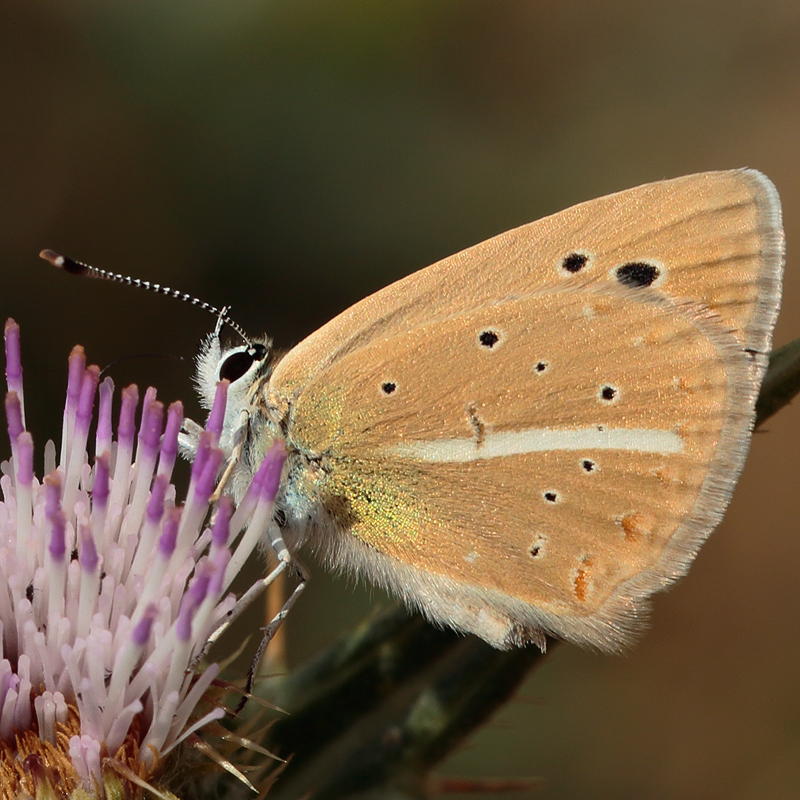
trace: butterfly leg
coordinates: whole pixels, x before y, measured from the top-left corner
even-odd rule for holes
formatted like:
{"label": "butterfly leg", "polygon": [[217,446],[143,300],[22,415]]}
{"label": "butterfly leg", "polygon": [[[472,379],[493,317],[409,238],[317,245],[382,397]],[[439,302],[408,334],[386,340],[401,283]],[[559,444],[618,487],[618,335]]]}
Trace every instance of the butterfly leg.
{"label": "butterfly leg", "polygon": [[232,433],[233,446],[224,470],[209,501],[213,503],[219,499],[231,474],[240,461],[246,439],[250,420],[250,416],[247,410],[243,409],[240,413]]}
{"label": "butterfly leg", "polygon": [[200,435],[204,431],[203,427],[189,418],[184,418],[178,440],[180,449],[184,456],[192,460],[196,454]]}
{"label": "butterfly leg", "polygon": [[273,570],[273,574],[279,574],[278,571],[291,567],[296,572],[299,582],[281,608],[269,623],[262,630],[263,634],[261,643],[254,658],[248,675],[245,692],[249,694],[252,690],[258,666],[269,643],[305,587],[310,577],[309,571],[297,557],[290,554],[277,528],[273,527],[269,532],[270,542],[279,562],[278,566]]}
{"label": "butterfly leg", "polygon": [[[298,590],[303,587],[308,578],[308,572],[304,566],[298,567],[297,562],[290,559],[289,561],[279,561],[276,567],[263,578],[257,581],[241,596],[236,604],[213,631],[209,634],[204,647],[192,658],[192,666],[196,665],[242,613],[285,571],[290,567],[296,568],[301,579],[301,583],[286,603],[294,604],[294,594],[299,594]],[[277,627],[288,612],[285,603],[275,618],[280,617]],[[266,645],[262,641],[262,646],[259,651],[259,657]],[[274,630],[270,633],[270,637],[274,634]]]}

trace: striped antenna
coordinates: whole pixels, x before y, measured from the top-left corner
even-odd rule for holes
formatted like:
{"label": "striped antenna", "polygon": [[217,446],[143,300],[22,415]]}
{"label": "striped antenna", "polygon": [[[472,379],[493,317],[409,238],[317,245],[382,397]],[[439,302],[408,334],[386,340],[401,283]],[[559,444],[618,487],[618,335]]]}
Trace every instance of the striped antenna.
{"label": "striped antenna", "polygon": [[133,278],[94,267],[59,254],[46,248],[39,253],[40,257],[47,261],[52,265],[72,275],[83,277],[101,279],[143,289],[170,297],[178,299],[205,310],[218,318],[217,333],[223,324],[227,324],[242,338],[248,347],[252,347],[251,341],[242,328],[226,314],[228,307],[219,309],[190,295],[162,285],[139,279]]}

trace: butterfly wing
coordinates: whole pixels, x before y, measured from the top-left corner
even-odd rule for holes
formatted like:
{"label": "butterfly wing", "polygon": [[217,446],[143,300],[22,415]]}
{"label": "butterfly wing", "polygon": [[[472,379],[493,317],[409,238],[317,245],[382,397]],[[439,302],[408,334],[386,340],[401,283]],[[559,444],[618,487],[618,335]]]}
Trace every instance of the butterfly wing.
{"label": "butterfly wing", "polygon": [[317,502],[324,525],[314,543],[338,560],[395,589],[434,619],[480,635],[499,647],[536,639],[545,631],[610,650],[627,640],[642,612],[642,600],[683,573],[723,512],[745,459],[754,407],[779,300],[782,246],[778,199],[767,179],[752,170],[701,175],[649,185],[586,203],[488,241],[418,273],[362,301],[303,342],[278,365],[270,385],[269,406],[287,409],[287,439],[295,455],[291,493],[305,492]]}
{"label": "butterfly wing", "polygon": [[[645,185],[582,203],[553,215],[506,232],[412,274],[353,305],[296,346],[277,368],[272,400],[291,398],[336,360],[374,340],[388,337],[435,319],[496,302],[506,296],[525,295],[549,285],[560,287],[617,281],[610,271],[618,267],[652,260],[670,268],[656,279],[656,286],[665,296],[703,304],[719,317],[743,346],[761,352],[769,351],[780,298],[784,246],[779,197],[769,178],[754,170],[744,169],[702,173]],[[576,270],[579,259],[587,255],[585,264]]]}

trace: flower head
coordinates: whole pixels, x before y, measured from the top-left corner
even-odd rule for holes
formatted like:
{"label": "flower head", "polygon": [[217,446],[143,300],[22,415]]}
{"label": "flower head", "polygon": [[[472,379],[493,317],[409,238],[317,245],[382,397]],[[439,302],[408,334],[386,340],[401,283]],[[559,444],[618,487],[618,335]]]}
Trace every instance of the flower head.
{"label": "flower head", "polygon": [[[60,451],[49,441],[44,452],[44,481],[35,477],[33,437],[26,429],[18,326],[10,319],[5,326],[7,392],[5,404],[12,458],[2,463],[0,514],[0,797],[129,797],[158,786],[171,755],[202,726],[225,715],[224,708],[208,705],[201,715],[196,708],[220,671],[216,663],[194,672],[210,641],[239,608],[229,585],[270,521],[274,494],[258,476],[238,509],[227,497],[211,502],[223,459],[216,416],[224,412],[227,383],[221,382],[207,430],[200,435],[186,500],[179,505],[171,479],[183,416],[180,402],[165,410],[154,389],[145,391],[138,429],[135,420],[140,397],[135,385],[123,390],[115,433],[113,422],[113,382],[87,363],[82,348],[74,347],[69,360],[69,375]],[[284,452],[276,447],[261,466],[265,473],[279,471]],[[86,453],[97,394],[99,401],[93,458]],[[248,536],[238,534],[249,525]]]}

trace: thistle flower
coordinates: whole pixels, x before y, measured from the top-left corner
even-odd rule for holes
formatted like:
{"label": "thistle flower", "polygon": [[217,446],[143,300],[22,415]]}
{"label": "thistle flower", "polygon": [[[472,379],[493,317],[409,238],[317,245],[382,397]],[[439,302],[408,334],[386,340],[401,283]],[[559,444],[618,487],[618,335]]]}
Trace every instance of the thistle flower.
{"label": "thistle flower", "polygon": [[[209,645],[242,606],[228,590],[235,573],[267,529],[284,456],[280,447],[271,451],[238,509],[227,497],[211,502],[224,454],[218,446],[228,384],[220,383],[206,429],[201,435],[186,500],[179,506],[171,479],[183,416],[182,404],[173,402],[166,413],[153,388],[145,392],[138,434],[134,423],[139,397],[135,385],[123,390],[115,437],[112,422],[113,382],[87,363],[81,347],[72,350],[60,451],[49,441],[44,449],[44,481],[34,475],[34,439],[26,429],[18,325],[11,319],[5,325],[7,392],[5,404],[12,459],[1,464],[0,539],[0,798],[77,798],[137,797],[146,789],[170,797],[165,773],[181,773],[170,763],[182,743],[195,738],[195,731],[225,715],[225,710],[207,702],[205,714],[195,710],[220,671],[216,663],[194,672]],[[86,452],[98,384],[99,404],[93,460]]]}

